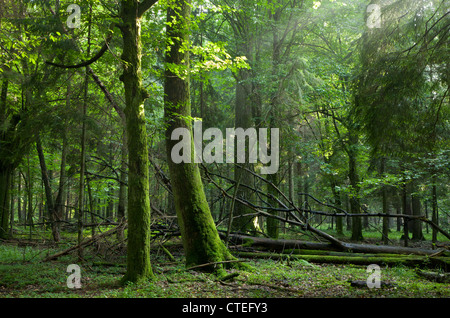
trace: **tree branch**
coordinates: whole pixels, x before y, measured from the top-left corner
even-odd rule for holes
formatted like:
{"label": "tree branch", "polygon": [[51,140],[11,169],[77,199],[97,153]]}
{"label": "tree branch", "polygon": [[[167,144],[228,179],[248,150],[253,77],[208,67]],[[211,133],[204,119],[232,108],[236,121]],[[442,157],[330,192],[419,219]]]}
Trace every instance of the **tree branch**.
{"label": "tree branch", "polygon": [[138,5],[138,13],[137,13],[139,18],[143,16],[147,10],[151,8],[158,0],[142,0]]}
{"label": "tree branch", "polygon": [[66,65],[55,63],[48,61],[45,62],[46,64],[61,68],[72,69],[84,67],[88,66],[93,63],[100,59],[107,50],[108,49],[108,45],[112,38],[113,34],[114,33],[110,32],[107,37],[104,44],[97,54],[96,54],[90,59],[81,63],[74,65]]}

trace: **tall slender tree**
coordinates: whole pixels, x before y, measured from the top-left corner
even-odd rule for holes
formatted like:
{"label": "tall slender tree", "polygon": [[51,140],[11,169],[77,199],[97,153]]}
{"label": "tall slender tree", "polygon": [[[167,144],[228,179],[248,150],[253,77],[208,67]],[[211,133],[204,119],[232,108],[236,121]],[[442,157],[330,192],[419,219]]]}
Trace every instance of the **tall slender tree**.
{"label": "tall slender tree", "polygon": [[121,77],[125,90],[125,108],[128,149],[129,154],[128,159],[128,237],[127,260],[127,272],[122,280],[135,282],[151,278],[153,274],[150,259],[150,239],[151,235],[150,222],[149,177],[149,166],[146,123],[145,118],[144,102],[149,96],[142,83],[141,59],[142,55],[141,38],[141,19],[146,10],[152,6],[156,1],[122,0],[120,15],[121,21],[120,28],[123,40],[123,52],[121,57],[123,65],[123,73]]}

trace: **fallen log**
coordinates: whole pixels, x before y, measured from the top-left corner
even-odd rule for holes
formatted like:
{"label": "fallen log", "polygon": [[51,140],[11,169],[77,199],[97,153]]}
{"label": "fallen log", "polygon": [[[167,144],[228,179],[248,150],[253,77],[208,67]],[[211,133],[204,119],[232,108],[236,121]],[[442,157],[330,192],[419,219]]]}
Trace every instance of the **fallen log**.
{"label": "fallen log", "polygon": [[[263,248],[274,251],[284,251],[288,249],[304,249],[321,250],[336,251],[358,253],[368,253],[377,254],[381,253],[388,254],[393,254],[432,255],[440,251],[418,248],[380,245],[362,244],[350,243],[342,242],[343,248],[342,249],[331,243],[313,242],[295,240],[273,239],[261,237],[255,237],[237,234],[230,234],[229,238],[233,243],[243,245],[249,247],[256,247]],[[443,250],[442,253],[446,254],[450,253]]]}
{"label": "fallen log", "polygon": [[450,264],[450,257],[429,258],[425,256],[413,255],[400,255],[393,257],[367,256],[341,256],[319,255],[310,255],[288,254],[279,253],[257,252],[234,252],[235,255],[240,258],[254,258],[263,259],[286,260],[304,260],[311,263],[342,264],[367,265],[376,264],[382,265],[416,267],[425,268],[429,267],[438,268],[444,268],[446,271]]}
{"label": "fallen log", "polygon": [[[350,286],[358,288],[368,288],[368,286],[367,281],[361,280],[349,280]],[[383,288],[385,287],[388,288],[396,287],[397,285],[394,283],[384,281],[380,281],[380,287]]]}
{"label": "fallen log", "polygon": [[450,283],[450,273],[445,273],[433,272],[417,270],[417,275],[426,279],[430,281],[441,283]]}

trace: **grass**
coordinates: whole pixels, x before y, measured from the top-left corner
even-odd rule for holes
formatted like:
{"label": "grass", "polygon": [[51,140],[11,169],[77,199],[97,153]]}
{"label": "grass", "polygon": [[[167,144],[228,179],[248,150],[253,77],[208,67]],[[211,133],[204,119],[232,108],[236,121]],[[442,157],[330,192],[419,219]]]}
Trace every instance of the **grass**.
{"label": "grass", "polygon": [[[392,284],[392,286],[375,289],[352,287],[349,281],[354,280],[366,281],[369,275],[366,266],[321,264],[312,264],[303,260],[247,260],[253,270],[239,272],[239,276],[230,281],[220,282],[212,275],[194,271],[186,271],[183,264],[183,256],[177,245],[168,246],[177,262],[170,262],[163,253],[156,251],[151,258],[155,276],[153,280],[139,284],[120,285],[119,281],[125,272],[125,255],[118,255],[114,262],[101,262],[86,250],[86,262],[78,263],[76,255],[68,255],[51,262],[40,262],[45,256],[57,250],[41,246],[19,246],[15,244],[0,244],[0,298],[177,298],[296,298],[300,297],[317,298],[395,298],[399,297],[432,298],[450,298],[450,287],[446,284],[433,283],[417,276],[414,269],[403,267],[381,267],[381,280]],[[69,289],[66,283],[69,275],[66,271],[68,264],[80,264],[82,289]]]}

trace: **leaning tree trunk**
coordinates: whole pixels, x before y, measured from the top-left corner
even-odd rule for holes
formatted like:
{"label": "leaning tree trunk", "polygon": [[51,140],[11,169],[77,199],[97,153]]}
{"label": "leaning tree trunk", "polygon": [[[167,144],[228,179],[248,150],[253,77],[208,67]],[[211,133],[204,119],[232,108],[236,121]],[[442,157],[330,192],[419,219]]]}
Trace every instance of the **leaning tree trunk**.
{"label": "leaning tree trunk", "polygon": [[141,63],[141,36],[140,17],[138,13],[138,0],[123,0],[120,16],[123,23],[120,27],[123,39],[123,51],[122,55],[123,67],[123,73],[121,79],[124,85],[126,107],[125,107],[129,170],[128,177],[128,224],[127,269],[123,281],[137,282],[153,276],[150,259],[150,240],[151,236],[150,219],[149,178],[149,167],[146,124],[145,117],[144,102],[148,95],[142,84]]}
{"label": "leaning tree trunk", "polygon": [[[179,0],[170,1],[167,16],[167,37],[171,43],[166,55],[166,63],[172,67],[166,67],[164,91],[165,118],[167,126],[166,135],[166,148],[176,211],[181,232],[187,267],[204,264],[222,262],[233,258],[219,236],[206,199],[198,165],[193,163],[194,153],[194,144],[192,140],[192,126],[190,121],[191,111],[189,88],[189,78],[187,74],[182,78],[173,71],[173,67],[177,67],[181,70],[189,70],[189,54],[187,50],[181,50],[181,47],[189,42],[189,27],[190,5],[189,1]],[[189,132],[190,144],[191,163],[175,163],[172,159],[171,153],[173,148],[179,141],[172,140],[172,132],[178,128],[183,128]],[[210,266],[201,267],[209,271],[217,270],[220,276],[223,270],[221,265],[217,266]]]}

